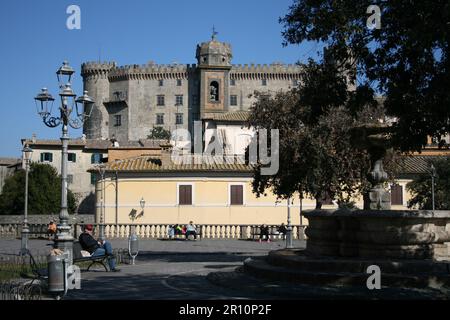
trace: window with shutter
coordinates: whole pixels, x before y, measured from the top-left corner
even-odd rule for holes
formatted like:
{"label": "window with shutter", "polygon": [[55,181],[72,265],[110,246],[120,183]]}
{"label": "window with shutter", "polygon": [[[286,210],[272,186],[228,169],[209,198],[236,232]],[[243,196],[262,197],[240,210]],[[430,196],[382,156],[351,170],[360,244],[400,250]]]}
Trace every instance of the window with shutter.
{"label": "window with shutter", "polygon": [[179,205],[192,205],[192,185],[179,185]]}
{"label": "window with shutter", "polygon": [[241,185],[231,185],[230,188],[230,205],[243,205],[243,186]]}
{"label": "window with shutter", "polygon": [[71,162],[76,162],[76,154],[74,153],[68,153],[68,161]]}
{"label": "window with shutter", "polygon": [[394,205],[403,205],[403,190],[401,185],[395,184],[391,186],[391,204]]}

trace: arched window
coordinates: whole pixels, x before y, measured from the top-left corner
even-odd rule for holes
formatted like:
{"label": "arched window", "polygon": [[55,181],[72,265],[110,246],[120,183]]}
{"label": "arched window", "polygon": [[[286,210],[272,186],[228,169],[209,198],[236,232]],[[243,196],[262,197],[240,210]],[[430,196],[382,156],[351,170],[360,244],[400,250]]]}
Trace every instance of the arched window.
{"label": "arched window", "polygon": [[212,81],[210,84],[210,101],[216,102],[219,101],[219,83],[216,81]]}

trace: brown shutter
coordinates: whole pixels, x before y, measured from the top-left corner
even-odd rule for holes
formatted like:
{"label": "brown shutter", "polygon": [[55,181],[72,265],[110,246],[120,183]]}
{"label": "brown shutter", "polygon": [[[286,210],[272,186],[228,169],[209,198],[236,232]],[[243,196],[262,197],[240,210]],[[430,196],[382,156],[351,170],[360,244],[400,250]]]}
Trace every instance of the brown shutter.
{"label": "brown shutter", "polygon": [[241,185],[232,185],[230,189],[230,204],[233,205],[243,205],[243,186]]}
{"label": "brown shutter", "polygon": [[395,184],[391,186],[391,204],[394,205],[403,205],[403,193],[402,186],[397,184]]}
{"label": "brown shutter", "polygon": [[179,204],[182,205],[192,205],[192,186],[190,185],[180,185],[179,188]]}

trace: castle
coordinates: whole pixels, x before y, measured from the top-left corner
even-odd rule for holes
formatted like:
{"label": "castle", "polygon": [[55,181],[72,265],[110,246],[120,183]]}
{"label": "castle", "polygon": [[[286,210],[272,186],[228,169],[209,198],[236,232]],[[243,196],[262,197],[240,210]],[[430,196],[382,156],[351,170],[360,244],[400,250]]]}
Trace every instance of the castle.
{"label": "castle", "polygon": [[158,126],[170,131],[177,129],[187,129],[192,134],[194,121],[201,121],[218,119],[243,123],[246,112],[251,106],[254,100],[252,96],[255,90],[267,92],[274,92],[291,88],[298,85],[301,66],[277,63],[266,65],[231,65],[232,51],[229,44],[218,41],[214,32],[211,40],[197,45],[196,54],[197,64],[186,64],[158,65],[154,64],[118,66],[115,62],[100,63],[88,62],[82,65],[82,75],[85,89],[94,100],[90,117],[85,123],[83,132],[88,139],[115,139],[119,141],[134,141],[147,138],[153,128]]}

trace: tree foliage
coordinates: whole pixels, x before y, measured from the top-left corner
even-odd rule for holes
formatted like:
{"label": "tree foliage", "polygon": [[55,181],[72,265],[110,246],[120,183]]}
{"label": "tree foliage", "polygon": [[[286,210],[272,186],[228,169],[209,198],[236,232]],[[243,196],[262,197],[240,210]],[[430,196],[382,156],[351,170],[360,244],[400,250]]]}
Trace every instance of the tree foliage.
{"label": "tree foliage", "polygon": [[[47,164],[36,163],[32,163],[30,167],[28,186],[28,214],[56,214],[60,211],[61,201],[61,179],[55,168]],[[25,188],[25,171],[21,170],[6,179],[0,198],[0,214],[23,214],[24,210]],[[69,213],[74,213],[76,209],[76,202],[75,197],[72,192],[68,189],[68,209]]]}
{"label": "tree foliage", "polygon": [[[326,56],[320,64],[324,67],[326,60],[335,62],[338,69],[345,72],[347,78],[342,80],[357,84],[354,107],[361,107],[371,102],[371,92],[373,88],[386,98],[384,104],[388,115],[398,118],[394,127],[393,140],[394,146],[404,151],[421,149],[426,143],[427,136],[438,136],[450,132],[450,45],[450,2],[446,0],[375,1],[361,0],[336,1],[295,0],[288,12],[280,21],[284,27],[283,36],[286,44],[300,44],[307,40],[323,43],[326,48]],[[315,96],[318,100],[333,98],[337,103],[342,100],[342,81],[334,82],[327,79],[323,92],[327,97]],[[370,14],[366,13],[369,5],[378,5],[381,10],[381,29],[369,29],[366,24]],[[306,84],[321,80],[313,78],[312,73]],[[324,108],[316,110],[323,112]]]}
{"label": "tree foliage", "polygon": [[170,131],[166,130],[162,127],[154,127],[151,131],[150,135],[147,137],[150,139],[155,139],[168,140],[171,138],[171,134]]}
{"label": "tree foliage", "polygon": [[[450,159],[444,159],[442,160],[434,161],[433,164],[436,169],[435,186],[435,210],[450,210]],[[432,186],[431,171],[430,174],[421,175],[411,182],[407,184],[407,189],[412,193],[412,197],[408,202],[408,207],[413,208],[432,210]]]}
{"label": "tree foliage", "polygon": [[[351,130],[356,124],[376,122],[384,114],[381,107],[374,108],[366,107],[353,115],[347,108],[331,101],[327,102],[325,98],[319,103],[311,98],[317,94],[314,90],[306,94],[307,90],[300,88],[285,92],[279,92],[273,97],[262,93],[256,92],[256,101],[252,107],[248,124],[256,129],[279,129],[279,169],[276,175],[268,176],[261,175],[260,164],[255,167],[253,185],[253,191],[259,196],[269,188],[280,198],[290,198],[296,191],[316,199],[316,205],[319,209],[322,202],[327,196],[336,199],[340,203],[349,203],[352,197],[368,188],[367,174],[370,168],[369,156],[365,150],[357,150],[352,147]],[[350,100],[344,96],[340,103],[345,105]],[[325,109],[320,107],[329,104]]]}

